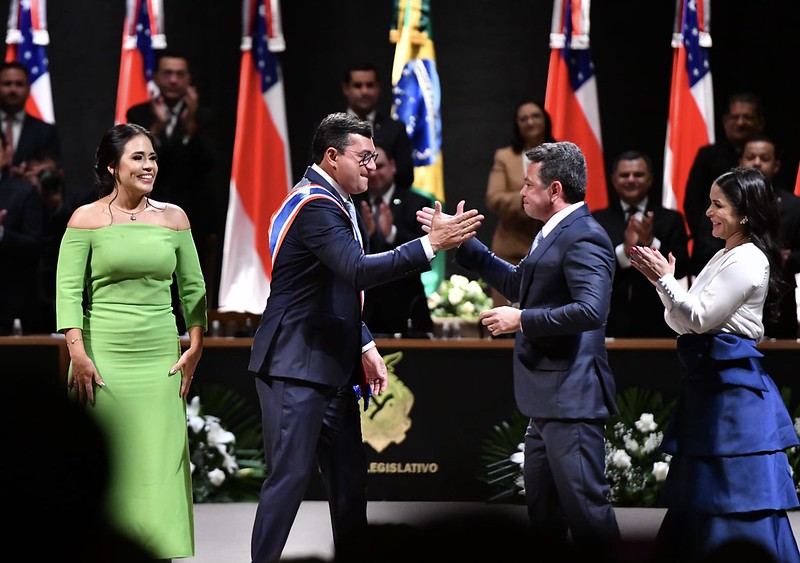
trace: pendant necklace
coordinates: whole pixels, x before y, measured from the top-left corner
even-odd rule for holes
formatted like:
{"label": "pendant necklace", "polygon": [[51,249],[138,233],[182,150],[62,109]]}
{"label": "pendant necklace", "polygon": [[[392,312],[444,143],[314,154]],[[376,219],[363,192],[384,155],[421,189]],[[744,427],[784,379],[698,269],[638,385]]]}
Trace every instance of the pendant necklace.
{"label": "pendant necklace", "polygon": [[129,215],[131,221],[136,221],[137,219],[137,215],[143,211],[147,208],[147,204],[145,204],[145,207],[140,210],[135,212],[131,212],[123,209],[119,207],[112,202],[109,202],[111,206],[124,213]]}

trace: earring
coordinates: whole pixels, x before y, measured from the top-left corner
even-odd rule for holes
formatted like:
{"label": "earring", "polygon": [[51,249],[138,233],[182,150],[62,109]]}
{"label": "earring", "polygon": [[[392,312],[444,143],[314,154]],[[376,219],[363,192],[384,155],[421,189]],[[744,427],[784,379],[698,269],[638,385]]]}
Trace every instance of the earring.
{"label": "earring", "polygon": [[740,224],[743,225],[747,223],[748,221],[747,217],[743,217],[740,221]]}

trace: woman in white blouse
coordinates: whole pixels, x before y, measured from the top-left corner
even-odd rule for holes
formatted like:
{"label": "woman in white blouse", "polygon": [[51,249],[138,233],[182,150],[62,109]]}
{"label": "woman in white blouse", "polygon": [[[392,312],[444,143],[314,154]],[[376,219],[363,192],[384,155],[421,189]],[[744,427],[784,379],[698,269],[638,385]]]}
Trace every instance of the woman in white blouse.
{"label": "woman in white blouse", "polygon": [[705,214],[712,222],[712,235],[725,241],[725,246],[704,267],[688,291],[674,279],[675,259],[643,246],[631,249],[632,264],[653,283],[665,307],[665,320],[678,335],[677,346],[683,372],[677,405],[661,446],[672,458],[662,498],[668,510],[658,535],[669,557],[700,559],[733,540],[752,543],[777,562],[800,562],[800,554],[785,510],[800,507],[785,450],[799,444],[792,420],[771,377],[763,370],[756,345],[764,336],[762,316],[777,314],[777,300],[783,290],[780,274],[779,211],[773,190],[758,170],[735,168],[719,177],[710,188],[710,205]]}

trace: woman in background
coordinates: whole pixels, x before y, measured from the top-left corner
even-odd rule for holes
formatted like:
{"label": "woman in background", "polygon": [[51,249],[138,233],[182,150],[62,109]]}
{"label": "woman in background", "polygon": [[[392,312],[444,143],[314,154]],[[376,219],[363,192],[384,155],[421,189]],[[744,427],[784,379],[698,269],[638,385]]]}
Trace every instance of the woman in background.
{"label": "woman in background", "polygon": [[[523,211],[520,192],[529,163],[524,155],[525,151],[544,142],[553,142],[551,119],[540,102],[526,100],[516,105],[511,145],[497,150],[494,156],[494,163],[489,176],[486,194],[486,205],[499,219],[492,238],[491,249],[496,255],[514,265],[518,263],[529,253],[534,237],[542,227],[542,222],[531,218]],[[494,307],[508,305],[508,301],[496,290],[492,289]]]}
{"label": "woman in background", "polygon": [[[159,168],[149,131],[136,125],[122,124],[113,126],[103,137],[96,152],[95,176],[100,195],[99,200],[80,207],[72,214],[61,244],[57,269],[57,327],[65,335],[71,360],[69,387],[78,400],[86,404],[107,437],[111,472],[106,518],[121,532],[134,540],[160,560],[194,555],[192,490],[185,409],[185,401],[202,350],[206,319],[206,290],[186,213],[177,206],[148,199]],[[190,337],[189,348],[182,353],[169,291],[175,273]]]}
{"label": "woman in background", "polygon": [[668,509],[658,535],[670,560],[696,560],[731,541],[748,542],[783,563],[800,561],[800,555],[786,511],[800,507],[785,449],[799,445],[794,426],[775,383],[763,369],[756,345],[764,336],[763,317],[777,314],[777,303],[782,291],[779,211],[775,195],[759,170],[736,168],[716,179],[710,190],[710,204],[705,214],[712,222],[712,234],[726,243],[701,270],[688,292],[674,279],[675,256],[664,257],[659,251],[639,246],[631,247],[632,264],[654,284],[666,309],[665,320],[679,335],[677,345],[683,372],[678,402],[661,448],[673,456],[663,494]]}

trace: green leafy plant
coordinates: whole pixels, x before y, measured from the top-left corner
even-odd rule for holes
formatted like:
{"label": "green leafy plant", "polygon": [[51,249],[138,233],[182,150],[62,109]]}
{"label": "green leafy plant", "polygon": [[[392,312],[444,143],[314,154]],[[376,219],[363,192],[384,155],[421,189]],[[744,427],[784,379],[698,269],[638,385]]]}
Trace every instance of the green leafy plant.
{"label": "green leafy plant", "polygon": [[191,401],[187,405],[187,425],[192,473],[193,497],[195,503],[246,501],[256,501],[265,475],[264,454],[260,418],[256,409],[235,392],[227,388],[208,383],[194,383]]}
{"label": "green leafy plant", "polygon": [[[617,402],[620,413],[610,418],[606,426],[606,476],[610,485],[610,501],[618,506],[655,506],[669,467],[670,457],[659,450],[664,429],[674,407],[674,402],[665,403],[659,393],[632,387],[618,394]],[[524,436],[529,420],[515,409],[510,419],[494,426],[483,443],[481,480],[491,486],[492,492],[488,502],[524,503],[524,485],[522,476]]]}

